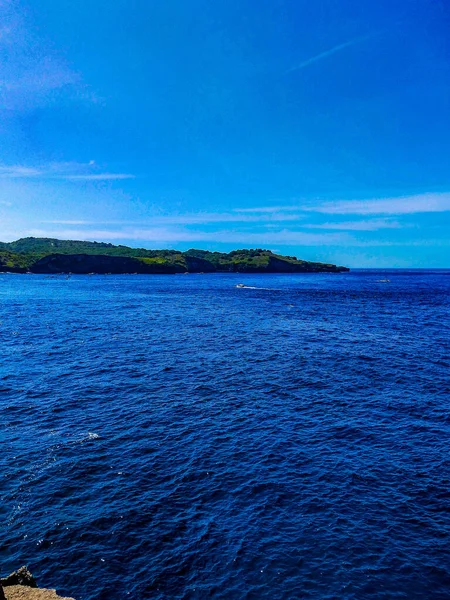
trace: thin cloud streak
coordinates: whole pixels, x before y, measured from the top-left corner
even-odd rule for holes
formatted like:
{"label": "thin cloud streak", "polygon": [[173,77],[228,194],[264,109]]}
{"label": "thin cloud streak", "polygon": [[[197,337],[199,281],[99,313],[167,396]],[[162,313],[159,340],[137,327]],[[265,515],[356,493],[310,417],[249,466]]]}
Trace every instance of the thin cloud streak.
{"label": "thin cloud streak", "polygon": [[[125,227],[130,226],[151,227],[155,225],[179,225],[183,226],[194,225],[206,225],[214,223],[251,223],[260,224],[266,227],[278,228],[280,222],[296,222],[304,219],[304,215],[297,215],[273,213],[256,215],[246,214],[197,213],[197,214],[155,216],[149,219],[137,221],[120,221],[116,220],[108,221],[67,220],[48,220],[42,221],[43,224],[60,225],[75,225],[89,227],[98,227],[114,225]],[[347,231],[376,231],[382,229],[399,229],[407,226],[391,219],[368,219],[359,221],[351,221],[316,223],[301,223],[302,229],[313,229]]]}
{"label": "thin cloud streak", "polygon": [[327,202],[320,205],[312,206],[303,206],[301,210],[330,214],[340,214],[345,215],[349,214],[360,215],[395,215],[450,211],[450,193],[427,193],[418,195],[399,197],[385,198],[357,201],[347,201]]}
{"label": "thin cloud streak", "polygon": [[233,209],[233,212],[242,213],[269,213],[282,212],[297,211],[302,207],[296,206],[288,205],[286,206],[269,206],[263,207],[241,208],[237,208]]}
{"label": "thin cloud streak", "polygon": [[398,222],[386,219],[374,219],[370,220],[353,221],[339,222],[329,222],[317,224],[305,224],[304,227],[311,229],[338,230],[347,231],[376,231],[382,229],[397,229],[405,226]]}
{"label": "thin cloud streak", "polygon": [[68,180],[93,181],[119,180],[133,179],[136,177],[132,174],[120,173],[100,173],[98,174],[74,175],[61,176],[57,178],[61,179]]}
{"label": "thin cloud streak", "polygon": [[[84,220],[48,220],[46,221],[42,221],[43,224],[69,225],[79,226],[83,226],[98,225],[98,223]],[[109,222],[106,224],[113,224],[116,222]],[[107,223],[102,223],[105,224]]]}
{"label": "thin cloud streak", "polygon": [[13,179],[18,178],[29,178],[40,177],[42,174],[41,170],[36,168],[28,167],[17,165],[9,166],[0,166],[0,178],[11,178]]}
{"label": "thin cloud streak", "polygon": [[444,193],[426,193],[406,196],[374,198],[365,200],[347,200],[329,201],[313,204],[308,204],[280,206],[272,206],[234,209],[234,212],[247,213],[298,212],[311,212],[340,215],[402,215],[433,212],[445,212],[450,211],[450,192]]}
{"label": "thin cloud streak", "polygon": [[21,165],[0,165],[0,178],[7,179],[52,179],[69,180],[92,181],[122,180],[135,178],[134,174],[122,173],[113,173],[109,172],[93,173],[92,171],[96,166],[95,160],[88,163],[62,162],[60,163],[49,163],[48,165],[32,167]]}
{"label": "thin cloud streak", "polygon": [[57,55],[48,43],[36,33],[36,29],[32,29],[31,24],[19,7],[17,2],[0,2],[0,16],[2,27],[0,34],[0,52],[2,56],[0,63],[0,112],[25,113],[54,102],[56,98],[61,97],[90,102],[95,101],[95,96],[83,81],[79,73],[75,72],[61,57]]}
{"label": "thin cloud streak", "polygon": [[[90,231],[77,229],[51,230],[45,229],[30,229],[16,232],[15,238],[28,236],[97,241],[137,243],[161,248],[181,243],[194,244],[198,243],[233,244],[243,247],[312,246],[357,247],[392,247],[435,246],[446,247],[450,246],[450,240],[446,239],[437,240],[432,239],[396,241],[382,240],[363,240],[356,238],[345,232],[334,233],[314,233],[285,229],[277,231],[256,233],[222,229],[208,232],[168,227],[154,227],[152,228],[124,228],[119,230],[99,229]],[[11,234],[6,237],[11,238]]]}
{"label": "thin cloud streak", "polygon": [[149,228],[125,228],[116,230],[108,229],[85,230],[75,229],[52,230],[44,229],[31,229],[18,232],[16,237],[23,237],[28,236],[95,241],[137,243],[145,246],[162,248],[182,243],[188,243],[194,245],[198,243],[231,244],[242,247],[314,246],[353,247],[389,247],[400,246],[404,247],[423,246],[450,246],[450,239],[438,240],[432,239],[396,241],[374,239],[370,240],[358,239],[346,232],[320,233],[311,233],[302,231],[283,229],[276,231],[255,233],[242,231],[221,229],[209,232],[172,227],[153,227]]}
{"label": "thin cloud streak", "polygon": [[140,247],[172,247],[178,243],[185,243],[194,244],[199,243],[234,244],[244,247],[267,247],[272,248],[282,246],[329,246],[349,248],[367,247],[450,247],[450,239],[432,239],[396,241],[366,240],[360,240],[344,232],[323,234],[314,234],[284,229],[276,232],[264,233],[249,233],[232,230],[219,230],[210,232],[192,231],[181,228],[152,228],[115,230],[103,229],[89,231],[77,229],[54,230],[42,229],[24,229],[6,230],[2,233],[2,241],[6,242],[29,236],[62,239],[74,239],[92,241],[139,243]]}
{"label": "thin cloud streak", "polygon": [[352,39],[331,48],[308,59],[286,71],[285,75],[289,74],[302,69],[343,50],[347,48],[363,42],[376,36],[379,32],[374,33]]}
{"label": "thin cloud streak", "polygon": [[151,226],[156,224],[177,225],[204,225],[212,223],[224,223],[228,222],[243,223],[259,223],[276,222],[297,221],[304,218],[300,215],[273,214],[263,215],[256,215],[220,213],[191,213],[193,214],[169,215],[158,215],[153,217],[149,217],[144,220],[136,221],[84,221],[59,220],[43,221],[41,223],[56,224],[74,224],[90,226],[119,225],[125,226],[130,225],[146,225]]}
{"label": "thin cloud streak", "polygon": [[218,230],[209,232],[189,230],[182,228],[156,227],[154,228],[109,230],[109,229],[88,230],[70,229],[61,230],[33,229],[28,230],[25,234],[37,237],[54,237],[64,239],[77,239],[97,241],[125,240],[152,243],[168,244],[188,242],[193,243],[199,242],[232,243],[247,245],[259,245],[276,244],[313,246],[318,244],[323,245],[335,245],[348,244],[350,237],[344,233],[318,234],[284,229],[277,232],[269,232],[255,233],[232,230]]}

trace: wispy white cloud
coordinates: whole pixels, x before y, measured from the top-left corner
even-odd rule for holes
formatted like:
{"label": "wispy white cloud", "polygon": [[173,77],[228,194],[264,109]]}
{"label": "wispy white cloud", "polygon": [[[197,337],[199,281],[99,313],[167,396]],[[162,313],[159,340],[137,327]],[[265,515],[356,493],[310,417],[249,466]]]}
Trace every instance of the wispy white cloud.
{"label": "wispy white cloud", "polygon": [[59,178],[69,180],[99,181],[132,179],[136,177],[132,174],[122,173],[98,173],[96,174],[68,175],[64,176],[60,176]]}
{"label": "wispy white cloud", "polygon": [[83,220],[78,220],[74,219],[72,220],[51,220],[41,221],[41,223],[46,224],[67,225],[81,226],[85,226],[96,225],[96,223],[94,222]]}
{"label": "wispy white cloud", "polygon": [[133,174],[123,173],[101,172],[93,172],[97,167],[95,161],[92,160],[87,163],[65,162],[52,162],[46,165],[36,166],[31,167],[23,165],[0,165],[0,178],[19,179],[56,179],[73,180],[96,181],[119,180],[131,179],[135,177]]}
{"label": "wispy white cloud", "polygon": [[330,230],[355,231],[376,231],[382,229],[397,229],[406,226],[396,221],[385,219],[371,219],[367,220],[353,221],[331,222],[310,224],[305,224],[304,228]]}
{"label": "wispy white cloud", "polygon": [[276,232],[249,232],[232,230],[199,231],[182,228],[162,227],[144,228],[96,229],[95,230],[77,229],[50,230],[46,229],[29,229],[26,234],[38,237],[55,237],[63,239],[78,239],[102,241],[114,241],[123,240],[165,244],[170,244],[186,242],[192,243],[199,242],[232,243],[247,245],[266,245],[270,244],[311,246],[318,245],[339,245],[343,243],[348,243],[349,239],[348,235],[344,233],[318,234],[284,229]]}
{"label": "wispy white cloud", "polygon": [[450,192],[444,193],[427,193],[405,196],[372,198],[365,200],[346,200],[300,203],[293,205],[280,205],[250,208],[236,208],[233,212],[246,213],[276,213],[289,212],[306,213],[311,212],[327,214],[344,215],[401,215],[432,212],[445,212],[450,211]]}
{"label": "wispy white cloud", "polygon": [[11,166],[0,166],[0,177],[5,178],[23,178],[38,177],[42,175],[42,173],[39,169],[35,168],[17,165],[13,165]]}
{"label": "wispy white cloud", "polygon": [[233,209],[233,212],[242,213],[271,213],[282,212],[297,211],[302,207],[289,205],[285,205],[283,206],[265,206],[261,207],[241,208],[237,208]]}
{"label": "wispy white cloud", "polygon": [[82,80],[81,75],[74,71],[39,34],[37,29],[33,29],[31,22],[18,8],[18,2],[0,2],[0,52],[2,56],[0,63],[0,110],[5,110],[13,113],[30,111],[54,99],[56,94],[63,93],[76,100],[89,101],[95,101],[95,95],[90,92],[89,88]]}
{"label": "wispy white cloud", "polygon": [[420,213],[435,212],[443,212],[450,211],[450,193],[427,193],[402,197],[380,198],[356,201],[345,201],[327,202],[317,205],[303,205],[302,210],[330,214],[340,214],[345,215],[349,214],[360,215],[396,215]]}
{"label": "wispy white cloud", "polygon": [[73,239],[93,241],[125,242],[133,245],[134,242],[147,247],[157,247],[161,248],[181,243],[198,244],[196,243],[231,244],[243,247],[266,247],[270,248],[282,246],[328,246],[349,248],[366,247],[450,247],[450,239],[414,239],[398,241],[373,239],[358,239],[347,232],[315,233],[286,229],[275,231],[253,232],[223,229],[208,231],[192,230],[180,227],[146,227],[138,228],[124,227],[120,228],[79,229],[75,228],[58,229],[24,228],[19,230],[6,232],[2,235],[2,241],[10,241],[19,237],[31,236],[40,237],[53,237],[59,239]]}
{"label": "wispy white cloud", "polygon": [[357,37],[337,45],[327,50],[313,56],[303,61],[302,62],[286,71],[286,75],[287,74],[300,70],[315,63],[341,51],[347,48],[363,42],[376,36],[379,32],[368,34],[368,35]]}
{"label": "wispy white cloud", "polygon": [[[97,226],[112,225],[138,225],[142,226],[146,224],[150,226],[155,225],[205,225],[213,223],[265,223],[269,222],[275,224],[280,222],[297,221],[303,218],[301,215],[277,213],[263,214],[259,215],[247,214],[219,213],[211,213],[203,212],[201,213],[175,214],[173,215],[156,215],[145,219],[138,222],[134,221],[103,221],[99,222],[77,221],[74,224]],[[43,221],[43,223],[62,224],[72,224],[72,221],[62,220],[53,220],[51,221]]]}
{"label": "wispy white cloud", "polygon": [[3,200],[0,200],[0,206],[12,207],[10,206],[12,206],[12,202]]}
{"label": "wispy white cloud", "polygon": [[296,221],[303,217],[296,215],[279,213],[274,213],[258,215],[246,214],[220,213],[205,213],[193,213],[173,215],[159,215],[151,219],[151,223],[179,225],[197,225],[216,223],[260,223],[265,222]]}

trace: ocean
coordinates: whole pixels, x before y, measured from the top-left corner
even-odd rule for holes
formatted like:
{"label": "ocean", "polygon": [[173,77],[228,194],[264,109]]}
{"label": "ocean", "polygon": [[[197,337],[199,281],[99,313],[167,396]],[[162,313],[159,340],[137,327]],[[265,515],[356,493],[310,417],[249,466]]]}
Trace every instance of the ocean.
{"label": "ocean", "polygon": [[357,270],[344,274],[198,274],[167,276],[76,276],[0,275],[0,562],[3,576],[26,563],[41,587],[50,587],[77,600],[206,599],[254,600],[299,599],[447,599],[450,592],[450,271],[393,271]]}

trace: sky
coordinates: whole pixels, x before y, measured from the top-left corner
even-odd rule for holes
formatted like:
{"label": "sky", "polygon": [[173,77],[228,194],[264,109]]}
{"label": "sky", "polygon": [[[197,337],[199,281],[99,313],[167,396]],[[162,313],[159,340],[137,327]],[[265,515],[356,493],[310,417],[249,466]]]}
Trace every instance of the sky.
{"label": "sky", "polygon": [[280,253],[356,267],[450,267],[450,4],[445,0],[187,0],[0,0],[0,241],[9,241],[28,236],[102,241],[148,248],[200,248],[223,251],[239,248],[267,248]]}

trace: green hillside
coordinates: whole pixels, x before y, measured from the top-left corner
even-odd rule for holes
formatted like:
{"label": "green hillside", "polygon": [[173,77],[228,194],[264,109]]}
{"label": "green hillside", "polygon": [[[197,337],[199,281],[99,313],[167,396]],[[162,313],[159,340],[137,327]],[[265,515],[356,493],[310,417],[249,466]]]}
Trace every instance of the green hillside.
{"label": "green hillside", "polygon": [[[9,243],[0,243],[0,271],[27,272],[107,272],[138,272],[147,273],[208,272],[341,272],[349,269],[330,264],[299,260],[295,257],[278,255],[269,250],[259,249],[243,249],[225,253],[191,249],[185,252],[173,250],[151,250],[107,243],[28,237]],[[110,257],[110,262],[104,259]]]}
{"label": "green hillside", "polygon": [[27,272],[35,261],[36,260],[32,255],[16,253],[5,250],[0,245],[0,272],[10,271],[11,272]]}

